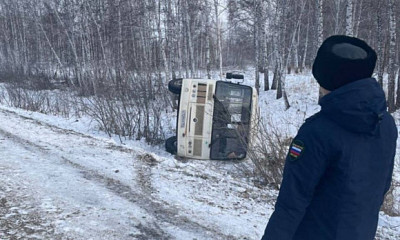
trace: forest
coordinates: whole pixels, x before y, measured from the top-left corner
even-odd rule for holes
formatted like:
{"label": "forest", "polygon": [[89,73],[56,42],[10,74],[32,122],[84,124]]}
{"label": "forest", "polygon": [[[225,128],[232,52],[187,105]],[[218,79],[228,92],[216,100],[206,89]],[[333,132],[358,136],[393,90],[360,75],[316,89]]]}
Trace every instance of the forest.
{"label": "forest", "polygon": [[[389,106],[392,111],[399,106],[399,99],[395,99],[395,83],[399,63],[399,27],[399,7],[395,0],[196,0],[117,0],[113,1],[109,0],[1,0],[0,5],[1,33],[0,40],[0,68],[2,81],[17,75],[19,78],[40,76],[61,82],[80,91],[84,95],[100,95],[107,89],[129,85],[138,78],[156,88],[151,90],[158,91],[168,79],[177,77],[198,77],[206,75],[211,78],[211,70],[222,73],[228,69],[242,69],[246,66],[252,66],[256,69],[255,84],[259,90],[261,78],[263,83],[263,90],[278,88],[278,99],[282,94],[282,85],[286,73],[303,71],[310,68],[318,47],[325,38],[334,34],[344,34],[362,38],[375,48],[379,56],[376,72],[378,79],[381,83],[385,72],[389,74],[388,97]],[[268,79],[270,70],[273,74],[273,79]]]}
{"label": "forest", "polygon": [[[131,137],[144,138],[149,142],[159,142],[164,136],[160,122],[161,112],[174,104],[166,89],[167,81],[177,77],[221,77],[226,71],[254,68],[254,84],[258,91],[276,90],[276,98],[283,98],[288,109],[290,105],[285,88],[285,75],[309,71],[317,50],[324,39],[333,34],[344,34],[364,39],[377,51],[378,59],[375,75],[381,84],[388,79],[384,87],[387,94],[389,110],[393,112],[400,107],[399,68],[399,46],[400,4],[393,0],[190,0],[0,0],[0,82],[7,82],[7,92],[12,105],[38,111],[66,115],[71,115],[71,104],[75,107],[83,102],[89,103],[74,112],[84,111],[96,119],[107,133]],[[34,93],[34,90],[55,90],[61,90],[56,94]]]}

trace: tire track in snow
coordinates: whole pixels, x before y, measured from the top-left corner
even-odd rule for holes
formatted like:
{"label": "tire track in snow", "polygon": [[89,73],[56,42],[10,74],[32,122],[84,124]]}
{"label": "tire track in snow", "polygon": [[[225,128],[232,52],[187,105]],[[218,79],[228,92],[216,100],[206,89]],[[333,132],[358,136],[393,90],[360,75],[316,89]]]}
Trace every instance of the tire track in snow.
{"label": "tire track in snow", "polygon": [[[0,136],[6,137],[16,143],[20,145],[25,149],[31,152],[39,152],[42,154],[51,156],[52,159],[58,159],[61,163],[74,168],[78,170],[82,177],[85,179],[93,182],[104,187],[113,193],[122,198],[126,199],[131,202],[139,205],[147,211],[147,208],[141,205],[141,200],[137,197],[140,197],[137,192],[135,192],[128,186],[124,185],[117,180],[105,176],[100,174],[93,170],[90,170],[85,167],[78,164],[62,156],[56,156],[59,154],[52,153],[50,149],[42,146],[36,143],[29,141],[0,128]],[[142,239],[150,238],[153,239],[170,239],[173,237],[168,234],[162,230],[161,226],[156,223],[151,223],[150,225],[144,226],[141,224],[134,226],[143,234],[135,237],[135,238]],[[153,215],[150,211],[149,214],[153,216]]]}
{"label": "tire track in snow", "polygon": [[6,178],[8,180],[0,179],[0,239],[4,240],[9,239],[66,239],[63,235],[55,232],[55,226],[48,217],[43,215],[34,200],[30,199],[30,195],[25,193],[27,191],[26,186],[22,185],[11,178],[16,171],[8,167],[6,168],[0,168],[0,174],[2,174],[2,178]]}
{"label": "tire track in snow", "polygon": [[[2,129],[0,125],[0,134],[12,138],[14,142],[18,143],[28,150],[33,152],[38,151],[43,154],[49,155],[54,159],[57,155],[61,162],[78,170],[85,179],[92,181],[106,188],[115,194],[143,208],[146,212],[157,220],[149,226],[140,225],[136,226],[143,234],[143,239],[171,239],[175,238],[162,230],[164,225],[169,225],[184,231],[202,235],[208,239],[232,239],[232,236],[228,236],[208,226],[204,226],[186,217],[179,214],[180,209],[171,205],[163,200],[152,197],[150,193],[155,191],[151,185],[151,170],[149,165],[138,159],[137,160],[138,165],[135,169],[138,173],[138,178],[136,180],[140,189],[133,189],[132,187],[122,183],[120,181],[102,174],[95,170],[83,166],[62,155],[62,146],[58,146],[53,143],[46,143],[53,148],[45,147]],[[27,120],[36,125],[49,129],[56,134],[73,135],[85,138],[95,142],[102,141],[95,138],[70,130],[63,129],[50,124],[41,122],[32,118],[21,116],[14,112],[2,109],[1,111],[7,114],[11,114],[23,120]],[[115,150],[136,155],[137,151],[115,145],[109,147]],[[59,153],[53,151],[57,149]],[[140,239],[140,236],[134,236]],[[143,155],[138,156],[143,158]]]}

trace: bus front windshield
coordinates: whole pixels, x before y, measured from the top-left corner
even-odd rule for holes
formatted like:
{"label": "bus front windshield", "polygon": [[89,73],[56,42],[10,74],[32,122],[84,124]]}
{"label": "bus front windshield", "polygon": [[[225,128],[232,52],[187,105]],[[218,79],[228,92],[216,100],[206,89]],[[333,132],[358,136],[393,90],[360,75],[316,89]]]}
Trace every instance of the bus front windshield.
{"label": "bus front windshield", "polygon": [[242,159],[246,157],[248,138],[250,129],[252,89],[251,87],[227,82],[217,81],[216,90],[214,97],[213,132],[212,130],[211,149],[211,159]]}

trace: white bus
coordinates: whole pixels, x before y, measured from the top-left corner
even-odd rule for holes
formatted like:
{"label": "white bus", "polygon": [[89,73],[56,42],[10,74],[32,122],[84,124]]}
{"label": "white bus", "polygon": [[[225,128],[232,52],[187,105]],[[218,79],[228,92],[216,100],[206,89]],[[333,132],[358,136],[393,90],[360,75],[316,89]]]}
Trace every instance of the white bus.
{"label": "white bus", "polygon": [[[174,93],[180,95],[179,99],[176,130],[176,136],[167,139],[165,144],[166,150],[172,154],[186,158],[223,160],[236,159],[242,159],[246,158],[248,148],[257,125],[258,101],[257,91],[252,87],[231,82],[208,79],[174,79],[169,82],[169,90]],[[243,75],[227,74],[227,78],[236,78],[243,79]]]}

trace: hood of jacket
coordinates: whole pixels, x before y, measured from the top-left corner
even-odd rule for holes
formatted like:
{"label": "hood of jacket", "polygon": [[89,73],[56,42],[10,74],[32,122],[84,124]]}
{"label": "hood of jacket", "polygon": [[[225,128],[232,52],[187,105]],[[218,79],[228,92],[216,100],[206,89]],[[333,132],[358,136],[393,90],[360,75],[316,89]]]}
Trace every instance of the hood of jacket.
{"label": "hood of jacket", "polygon": [[321,113],[328,118],[335,122],[342,127],[351,132],[369,134],[373,135],[377,134],[379,124],[385,116],[386,108],[386,102],[385,95],[382,88],[374,78],[366,78],[347,84],[333,91],[320,99]]}

